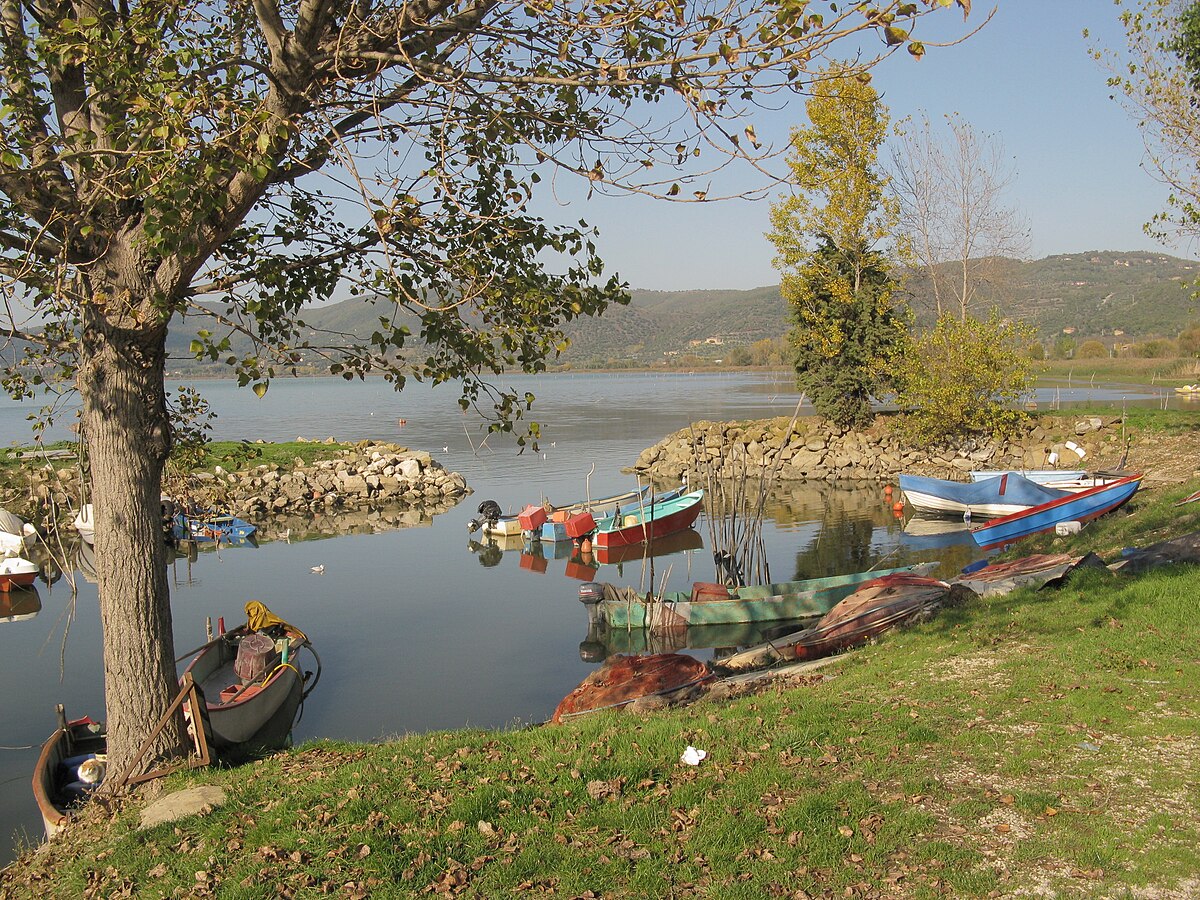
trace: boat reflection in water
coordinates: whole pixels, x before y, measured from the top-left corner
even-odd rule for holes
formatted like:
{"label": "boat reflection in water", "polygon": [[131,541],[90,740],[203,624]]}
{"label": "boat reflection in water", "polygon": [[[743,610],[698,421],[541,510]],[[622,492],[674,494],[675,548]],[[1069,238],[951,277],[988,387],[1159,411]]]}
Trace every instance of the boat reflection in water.
{"label": "boat reflection in water", "polygon": [[703,536],[692,527],[646,544],[610,548],[590,547],[586,550],[573,541],[549,542],[531,539],[521,535],[488,535],[468,541],[468,548],[485,568],[496,567],[507,553],[519,552],[519,567],[538,574],[550,574],[552,561],[563,560],[562,575],[582,581],[592,581],[602,565],[616,565],[618,577],[622,572],[621,567],[627,563],[638,563],[650,557],[662,557],[703,548]]}
{"label": "boat reflection in water", "polygon": [[638,628],[610,628],[602,622],[590,622],[586,638],[579,644],[580,658],[586,662],[600,662],[614,654],[648,654],[677,652],[683,650],[711,650],[715,660],[743,648],[759,645],[777,635],[799,630],[815,622],[819,616],[798,620],[686,626],[661,630]]}
{"label": "boat reflection in water", "polygon": [[31,619],[41,611],[42,605],[40,595],[35,587],[29,586],[0,593],[0,624]]}

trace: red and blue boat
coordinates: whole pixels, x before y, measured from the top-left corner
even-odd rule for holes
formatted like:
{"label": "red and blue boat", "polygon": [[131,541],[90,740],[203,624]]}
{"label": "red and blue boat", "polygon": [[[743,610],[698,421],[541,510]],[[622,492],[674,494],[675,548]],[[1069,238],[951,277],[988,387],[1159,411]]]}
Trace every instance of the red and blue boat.
{"label": "red and blue boat", "polygon": [[698,490],[666,499],[651,497],[638,505],[624,508],[617,514],[597,521],[592,541],[595,548],[608,548],[635,545],[658,539],[690,527],[697,519],[703,507],[704,490]]}
{"label": "red and blue boat", "polygon": [[1060,523],[1073,521],[1083,523],[1107,514],[1125,504],[1138,490],[1144,474],[1137,473],[1079,492],[1070,494],[991,521],[970,531],[973,538],[984,551],[999,549],[1031,535],[1052,530]]}

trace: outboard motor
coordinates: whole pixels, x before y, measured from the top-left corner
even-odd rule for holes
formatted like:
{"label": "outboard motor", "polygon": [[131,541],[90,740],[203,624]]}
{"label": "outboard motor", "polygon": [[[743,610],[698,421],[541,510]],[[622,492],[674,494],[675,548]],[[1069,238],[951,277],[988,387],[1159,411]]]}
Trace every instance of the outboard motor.
{"label": "outboard motor", "polygon": [[589,634],[596,630],[602,629],[603,624],[600,618],[599,602],[604,598],[604,585],[596,582],[588,582],[581,585],[579,589],[579,599],[587,608]]}
{"label": "outboard motor", "polygon": [[491,499],[482,501],[477,510],[481,517],[480,519],[471,520],[468,524],[468,530],[472,533],[479,529],[485,523],[494,527],[503,513],[501,508],[497,502]]}
{"label": "outboard motor", "polygon": [[588,582],[581,585],[579,589],[579,600],[586,605],[594,605],[599,603],[603,598],[604,594],[603,585],[595,582]]}

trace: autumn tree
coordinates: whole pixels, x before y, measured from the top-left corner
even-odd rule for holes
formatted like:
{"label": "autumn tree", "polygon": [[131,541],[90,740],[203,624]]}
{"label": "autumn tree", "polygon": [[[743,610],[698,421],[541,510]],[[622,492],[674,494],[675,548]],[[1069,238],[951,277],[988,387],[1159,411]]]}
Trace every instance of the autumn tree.
{"label": "autumn tree", "polygon": [[1147,150],[1145,166],[1169,188],[1165,209],[1145,226],[1148,233],[1170,243],[1174,238],[1193,239],[1200,236],[1200,3],[1195,0],[1116,0],[1126,35],[1127,48],[1123,51],[1093,47],[1092,53],[1109,71],[1108,83],[1117,93],[1143,133]]}
{"label": "autumn tree", "polygon": [[908,410],[901,427],[915,444],[932,445],[972,435],[1010,436],[1025,417],[1019,406],[1034,384],[1033,362],[1026,350],[1034,335],[1033,328],[1002,318],[995,311],[985,320],[943,315],[932,329],[913,340],[912,363],[906,370],[897,401]]}
{"label": "autumn tree", "polygon": [[888,130],[889,117],[868,77],[843,67],[835,67],[815,83],[806,110],[810,124],[793,130],[788,160],[794,192],[771,206],[772,241],[777,251],[775,265],[783,272],[781,291],[793,314],[792,337],[799,385],[819,413],[844,427],[865,425],[871,418],[871,399],[891,391],[907,329],[906,312],[895,305],[895,285],[887,257],[878,249],[895,223],[894,209],[884,192],[886,182],[878,166],[878,152]]}
{"label": "autumn tree", "polygon": [[964,320],[980,300],[980,287],[989,286],[994,290],[1002,282],[1005,264],[1011,259],[1023,257],[1029,246],[1029,228],[1018,209],[1006,203],[1006,194],[1015,179],[1015,167],[1006,154],[1000,136],[981,134],[958,115],[946,116],[946,127],[939,133],[925,115],[900,124],[891,154],[892,172],[889,187],[896,198],[903,256],[929,288],[937,318],[952,312]]}
{"label": "autumn tree", "polygon": [[[587,225],[549,223],[535,211],[545,185],[576,176],[592,190],[636,191],[679,199],[714,197],[710,175],[723,159],[761,155],[747,117],[761,92],[806,86],[809,65],[841,41],[878,37],[879,56],[901,47],[921,55],[911,33],[920,19],[952,0],[865,4],[683,3],[641,0],[605,4],[459,0],[313,0],[240,2],[71,0],[1,0],[0,266],[10,337],[30,352],[8,370],[7,386],[16,395],[34,394],[53,376],[80,392],[82,433],[90,454],[111,769],[120,772],[176,691],[170,607],[158,513],[162,471],[173,442],[164,387],[167,332],[184,315],[206,322],[193,352],[228,364],[241,382],[263,393],[272,379],[316,358],[350,379],[374,371],[395,382],[462,380],[464,406],[493,407],[498,427],[513,427],[529,399],[487,386],[503,370],[539,371],[562,344],[562,323],[624,300],[623,286],[605,273]],[[338,296],[376,304],[379,325],[368,338],[312,334],[304,322],[304,304]],[[165,735],[156,751],[179,746],[179,731]],[[237,333],[253,339],[247,353],[232,350]]]}

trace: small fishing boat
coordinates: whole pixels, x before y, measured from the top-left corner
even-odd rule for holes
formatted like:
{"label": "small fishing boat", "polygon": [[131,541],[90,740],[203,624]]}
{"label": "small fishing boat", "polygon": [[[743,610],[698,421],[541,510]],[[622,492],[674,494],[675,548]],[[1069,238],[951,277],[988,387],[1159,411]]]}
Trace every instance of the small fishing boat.
{"label": "small fishing boat", "polygon": [[43,744],[35,769],[32,783],[35,801],[41,814],[47,838],[53,837],[65,827],[76,807],[87,798],[104,777],[105,767],[106,738],[104,725],[86,717],[67,722],[62,705],[57,709],[59,718],[58,728]]}
{"label": "small fishing boat", "polygon": [[731,671],[759,668],[781,662],[818,659],[864,643],[881,633],[911,619],[918,614],[937,608],[950,593],[950,584],[915,573],[893,573],[867,582],[842,600],[811,627],[722,659],[719,664],[720,668]]}
{"label": "small fishing boat", "polygon": [[901,474],[899,478],[900,487],[905,500],[915,511],[926,514],[952,516],[962,518],[978,517],[985,518],[1003,516],[1067,496],[1067,492],[1032,481],[1016,473],[1004,473],[995,477],[975,482],[960,482],[920,476]]}
{"label": "small fishing boat", "polygon": [[720,584],[697,582],[690,592],[667,592],[651,601],[631,589],[595,583],[580,586],[579,599],[588,607],[590,620],[615,629],[646,629],[657,632],[702,625],[724,625],[752,622],[768,622],[812,617],[824,614],[864,584],[892,574],[921,575],[933,570],[940,563],[932,562],[917,565],[730,589]]}
{"label": "small fishing boat", "polygon": [[303,649],[317,657],[306,635],[294,626],[277,617],[260,602],[252,601],[246,604],[247,623],[217,636],[202,648],[186,668],[205,699],[205,732],[221,760],[234,761],[281,749],[287,746],[301,703],[315,687],[320,673],[319,659],[315,678],[307,685],[308,675],[301,670],[298,658]]}
{"label": "small fishing boat", "polygon": [[615,516],[622,517],[636,513],[650,505],[667,501],[681,495],[685,489],[681,487],[659,494],[652,494],[649,485],[635,491],[594,502],[553,510],[538,530],[541,541],[556,543],[577,540],[591,533],[599,520]]}
{"label": "small fishing boat", "polygon": [[189,540],[201,543],[208,542],[217,542],[225,544],[240,544],[252,541],[256,526],[237,517],[229,514],[211,510],[183,511],[175,513],[172,529],[172,536],[177,541]]}
{"label": "small fishing boat", "polygon": [[1136,493],[1143,477],[1139,472],[1126,477],[1076,493],[1068,493],[1064,496],[1013,514],[993,520],[971,531],[973,539],[984,551],[998,549],[1030,535],[1053,530],[1059,523],[1070,522],[1084,523],[1117,509]]}
{"label": "small fishing boat", "polygon": [[651,497],[633,508],[625,507],[616,515],[604,518],[596,523],[592,542],[594,547],[610,548],[638,544],[663,538],[668,535],[689,527],[696,521],[703,507],[704,490],[698,490],[665,499]]}
{"label": "small fishing boat", "polygon": [[18,557],[7,557],[0,560],[0,592],[7,593],[11,590],[25,588],[32,586],[40,570],[38,565],[26,559]]}
{"label": "small fishing boat", "polygon": [[618,708],[645,697],[658,696],[670,701],[703,691],[714,676],[707,664],[690,656],[672,653],[650,655],[614,656],[585,678],[581,684],[559,702],[550,720],[556,724],[583,714],[599,710]]}
{"label": "small fishing boat", "polygon": [[636,502],[650,493],[650,485],[602,498],[582,500],[560,506],[547,503],[526,505],[519,513],[503,514],[501,507],[493,500],[482,501],[477,510],[480,517],[468,523],[468,530],[472,532],[482,529],[483,535],[510,536],[530,535],[551,542],[562,541],[571,539],[566,530],[567,520],[589,513],[594,518],[609,514],[621,506]]}

